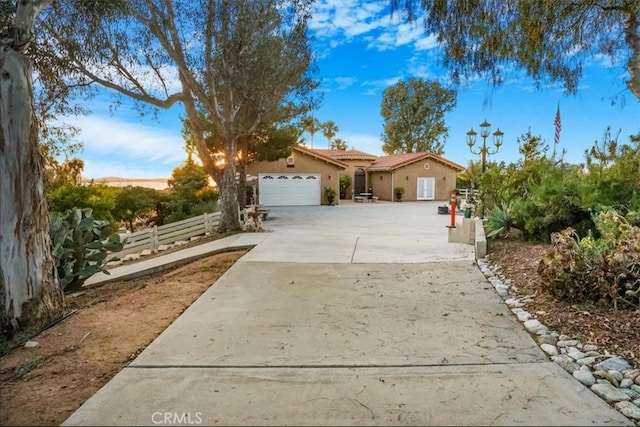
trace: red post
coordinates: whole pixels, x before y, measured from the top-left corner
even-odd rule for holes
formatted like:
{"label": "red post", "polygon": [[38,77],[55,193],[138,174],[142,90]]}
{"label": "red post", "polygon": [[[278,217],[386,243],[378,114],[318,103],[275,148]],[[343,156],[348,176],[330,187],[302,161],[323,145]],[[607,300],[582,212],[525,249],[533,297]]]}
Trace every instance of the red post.
{"label": "red post", "polygon": [[456,225],[455,219],[456,205],[457,194],[456,190],[453,190],[450,195],[451,216],[451,222],[450,227],[455,229]]}

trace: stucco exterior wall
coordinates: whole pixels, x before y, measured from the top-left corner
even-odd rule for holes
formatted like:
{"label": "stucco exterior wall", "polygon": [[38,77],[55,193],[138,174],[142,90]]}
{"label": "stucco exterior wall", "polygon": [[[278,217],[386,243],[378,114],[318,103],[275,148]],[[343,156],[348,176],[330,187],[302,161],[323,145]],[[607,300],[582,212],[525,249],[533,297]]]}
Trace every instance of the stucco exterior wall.
{"label": "stucco exterior wall", "polygon": [[380,200],[393,201],[392,186],[392,172],[369,172],[369,178],[371,185],[373,195],[378,197]]}
{"label": "stucco exterior wall", "polygon": [[[401,200],[410,201],[417,201],[417,178],[422,177],[431,177],[435,178],[435,200],[442,201],[449,200],[450,192],[455,189],[456,181],[456,170],[439,162],[432,159],[428,159],[418,161],[403,167],[399,168],[394,171],[394,187],[404,187],[405,191]],[[428,169],[425,169],[425,164],[429,165]]]}
{"label": "stucco exterior wall", "polygon": [[[322,159],[318,159],[304,153],[295,150],[291,153],[294,159],[294,165],[288,165],[285,158],[270,162],[263,161],[250,163],[247,167],[247,173],[253,175],[257,176],[261,173],[319,173],[321,176],[321,183],[320,187],[321,197],[321,204],[328,204],[328,200],[324,194],[324,188],[327,186],[333,187],[338,193],[339,189],[339,177],[344,168],[328,162]],[[334,203],[337,203],[337,196]]]}
{"label": "stucco exterior wall", "polygon": [[[395,187],[403,187],[405,191],[401,200],[406,201],[417,201],[417,181],[419,177],[435,178],[435,200],[440,201],[449,200],[450,192],[455,189],[457,171],[452,168],[432,159],[427,159],[418,161],[390,172],[384,171],[373,171],[369,172],[369,181],[375,195],[381,200],[391,201],[396,199],[393,191]],[[425,169],[425,162],[429,165],[429,169]]]}

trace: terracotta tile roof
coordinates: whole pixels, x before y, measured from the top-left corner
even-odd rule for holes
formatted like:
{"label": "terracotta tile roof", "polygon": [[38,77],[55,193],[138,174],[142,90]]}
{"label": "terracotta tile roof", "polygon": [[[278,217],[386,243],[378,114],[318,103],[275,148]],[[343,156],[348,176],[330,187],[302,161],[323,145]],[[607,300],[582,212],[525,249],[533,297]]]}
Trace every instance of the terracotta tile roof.
{"label": "terracotta tile roof", "polygon": [[420,153],[413,153],[392,155],[380,157],[366,169],[374,171],[384,171],[388,170],[391,171],[418,161],[431,158],[448,166],[459,171],[464,170],[464,167],[441,157],[430,152],[424,152]]}
{"label": "terracotta tile roof", "polygon": [[[318,150],[312,149],[302,146],[297,146],[293,149],[301,152],[316,158],[321,159],[328,162],[336,165],[343,168],[347,168],[349,166],[337,159],[333,158],[326,154],[322,152],[323,150]],[[332,151],[330,150],[324,150],[325,151]]]}
{"label": "terracotta tile roof", "polygon": [[374,160],[378,157],[372,154],[357,150],[353,149],[346,150],[326,149],[309,149],[325,155],[337,160]]}

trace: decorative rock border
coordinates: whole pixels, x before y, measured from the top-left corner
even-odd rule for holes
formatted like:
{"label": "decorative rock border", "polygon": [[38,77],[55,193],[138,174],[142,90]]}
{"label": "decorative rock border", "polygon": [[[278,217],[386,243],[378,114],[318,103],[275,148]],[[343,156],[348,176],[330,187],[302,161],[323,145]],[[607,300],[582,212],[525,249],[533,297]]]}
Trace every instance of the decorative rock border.
{"label": "decorative rock border", "polygon": [[487,279],[528,332],[534,337],[541,348],[549,357],[578,381],[615,408],[625,416],[640,426],[640,369],[635,369],[625,360],[609,353],[606,349],[600,353],[597,346],[589,344],[584,344],[572,338],[550,330],[537,319],[535,315],[525,311],[522,307],[528,302],[532,300],[532,296],[516,297],[510,295],[509,290],[512,285],[511,280],[504,278],[500,271],[500,267],[491,265],[485,257],[477,260],[478,266]]}

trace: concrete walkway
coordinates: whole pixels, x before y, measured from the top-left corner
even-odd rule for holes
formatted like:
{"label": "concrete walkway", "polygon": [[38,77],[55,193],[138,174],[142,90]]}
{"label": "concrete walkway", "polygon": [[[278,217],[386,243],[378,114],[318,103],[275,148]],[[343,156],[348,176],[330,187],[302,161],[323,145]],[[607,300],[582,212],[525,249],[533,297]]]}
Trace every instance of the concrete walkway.
{"label": "concrete walkway", "polygon": [[266,233],[242,233],[183,249],[133,263],[110,269],[108,274],[102,273],[98,273],[86,280],[84,287],[92,287],[120,280],[128,280],[137,278],[188,263],[202,257],[218,253],[252,248],[265,239]]}
{"label": "concrete walkway", "polygon": [[65,425],[564,425],[634,425],[555,364],[549,361],[503,303],[473,262],[472,245],[447,244],[447,217],[437,215],[437,203],[397,203],[308,208],[274,208],[265,226],[274,232],[242,238],[262,240],[240,260],[132,362],[66,421]]}

